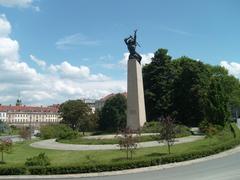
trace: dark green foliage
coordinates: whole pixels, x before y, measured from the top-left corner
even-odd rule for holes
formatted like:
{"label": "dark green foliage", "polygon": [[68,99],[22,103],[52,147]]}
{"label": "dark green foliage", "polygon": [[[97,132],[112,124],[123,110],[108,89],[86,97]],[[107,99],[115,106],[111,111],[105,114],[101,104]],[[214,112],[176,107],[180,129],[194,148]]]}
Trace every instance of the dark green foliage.
{"label": "dark green foliage", "polygon": [[127,106],[126,97],[123,95],[121,94],[117,94],[111,98],[107,100],[100,113],[100,117],[99,124],[101,130],[105,130],[115,132],[120,129],[124,129],[126,126],[126,110]]}
{"label": "dark green foliage", "polygon": [[157,119],[161,117],[161,116],[165,116],[172,113],[172,106],[173,88],[173,84],[175,77],[175,70],[171,62],[171,57],[166,53],[169,52],[165,49],[160,49],[155,52],[155,53],[151,63],[145,66],[144,65],[143,72],[144,90],[145,96],[146,112],[147,118],[149,120]]}
{"label": "dark green foliage", "polygon": [[[159,133],[161,126],[160,122],[158,121],[152,121],[150,122],[146,122],[142,128],[141,131],[141,133]],[[183,137],[191,135],[190,129],[187,126],[183,125],[176,124],[175,131],[176,129],[176,137]]]}
{"label": "dark green foliage", "polygon": [[41,153],[37,156],[31,157],[32,158],[27,158],[26,162],[25,163],[26,166],[46,166],[50,165],[50,161],[49,158],[44,154],[46,153]]}
{"label": "dark green foliage", "polygon": [[6,166],[0,166],[0,175],[23,175],[27,173],[26,168],[27,167],[19,166],[10,167]]}
{"label": "dark green foliage", "polygon": [[160,130],[160,122],[158,121],[152,121],[150,122],[146,122],[142,128],[141,131],[141,133],[158,133]]}
{"label": "dark green foliage", "polygon": [[59,111],[62,118],[63,118],[62,123],[67,124],[74,130],[80,130],[84,132],[88,130],[89,126],[89,123],[87,123],[91,120],[90,116],[92,115],[92,111],[90,107],[85,103],[81,100],[69,100],[61,104]]}
{"label": "dark green foliage", "polygon": [[229,119],[230,114],[228,105],[229,100],[228,96],[225,91],[224,88],[225,85],[221,82],[221,78],[217,77],[212,77],[210,81],[210,85],[208,93],[207,102],[206,115],[206,119],[207,119],[209,123],[221,125],[223,126]]}
{"label": "dark green foliage", "polygon": [[71,139],[77,136],[77,132],[72,130],[70,127],[64,124],[51,124],[53,125],[49,125],[41,126],[40,131],[40,137],[43,139],[49,139],[53,138],[62,139]]}
{"label": "dark green foliage", "polygon": [[230,120],[230,113],[232,112],[236,118],[239,116],[240,106],[240,81],[234,77],[229,75],[227,70],[219,66],[212,66],[186,57],[182,57],[174,60],[167,54],[167,50],[163,49],[159,49],[155,53],[151,63],[143,67],[143,75],[145,94],[145,99],[147,119],[149,121],[153,121],[158,119],[162,116],[170,115],[174,117],[177,123],[183,124],[189,126],[197,126],[204,120],[210,123],[224,126],[225,123]]}
{"label": "dark green foliage", "polygon": [[189,126],[196,126],[204,119],[205,115],[206,93],[207,95],[208,85],[209,73],[207,68],[202,62],[193,60],[187,57],[182,57],[172,62],[177,70],[177,74],[176,78],[174,82],[174,92],[173,99],[174,109],[177,113],[176,114],[176,119],[177,121]]}

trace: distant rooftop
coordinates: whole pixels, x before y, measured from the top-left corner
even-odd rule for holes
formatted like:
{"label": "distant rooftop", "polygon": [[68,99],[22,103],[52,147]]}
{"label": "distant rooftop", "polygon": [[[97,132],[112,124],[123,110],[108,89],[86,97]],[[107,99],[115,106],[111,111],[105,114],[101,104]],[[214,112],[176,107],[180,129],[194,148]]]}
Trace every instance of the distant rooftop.
{"label": "distant rooftop", "polygon": [[24,106],[26,105],[18,106],[14,106],[10,105],[6,106],[4,105],[0,105],[0,112],[9,112],[7,111],[16,112],[51,112],[55,113],[58,112],[59,108],[59,106],[55,105],[50,106],[46,107],[39,106],[41,107],[33,106]]}

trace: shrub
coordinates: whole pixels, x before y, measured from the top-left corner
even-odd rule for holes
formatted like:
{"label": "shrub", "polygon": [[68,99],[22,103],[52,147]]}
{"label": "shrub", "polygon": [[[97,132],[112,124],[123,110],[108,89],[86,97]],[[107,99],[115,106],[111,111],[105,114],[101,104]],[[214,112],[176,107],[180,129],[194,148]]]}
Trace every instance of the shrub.
{"label": "shrub", "polygon": [[31,157],[32,158],[27,158],[26,162],[25,163],[26,166],[46,166],[50,165],[50,161],[49,158],[44,154],[46,153],[41,153],[37,156]]}
{"label": "shrub", "polygon": [[26,174],[26,168],[21,166],[17,167],[18,166],[10,167],[6,166],[2,166],[2,168],[0,165],[0,175],[21,175]]}
{"label": "shrub", "polygon": [[40,129],[40,137],[43,139],[57,138],[62,139],[71,139],[77,136],[77,132],[72,130],[69,126],[62,124],[59,124],[55,125],[50,125],[42,126]]}
{"label": "shrub", "polygon": [[31,139],[31,132],[29,128],[23,127],[22,127],[19,132],[20,137],[26,140],[29,139]]}
{"label": "shrub", "polygon": [[176,133],[176,137],[179,137],[177,138],[182,137],[183,137],[191,135],[190,129],[186,126],[184,125],[176,125],[175,129]]}
{"label": "shrub", "polygon": [[200,130],[204,133],[209,137],[211,137],[217,134],[223,130],[224,126],[216,125],[208,122],[208,121],[205,120],[201,122],[199,126]]}
{"label": "shrub", "polygon": [[[152,121],[150,122],[146,122],[142,128],[141,131],[141,133],[159,133],[161,128],[161,125],[159,121]],[[177,123],[176,128],[176,137],[182,137],[191,135],[190,129],[187,126],[183,125],[178,125]]]}
{"label": "shrub", "polygon": [[160,130],[160,122],[158,121],[152,121],[150,122],[146,122],[142,128],[141,131],[143,133],[158,133]]}

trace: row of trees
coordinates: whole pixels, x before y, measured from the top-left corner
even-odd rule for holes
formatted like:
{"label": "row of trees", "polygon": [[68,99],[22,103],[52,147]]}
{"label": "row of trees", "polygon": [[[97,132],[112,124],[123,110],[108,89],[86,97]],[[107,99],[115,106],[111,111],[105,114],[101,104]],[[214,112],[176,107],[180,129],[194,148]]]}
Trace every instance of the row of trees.
{"label": "row of trees", "polygon": [[156,120],[163,116],[172,115],[177,121],[189,126],[196,126],[204,120],[211,123],[223,125],[227,121],[230,119],[230,114],[231,110],[240,106],[240,84],[238,79],[228,74],[227,70],[219,66],[212,66],[187,57],[183,57],[172,60],[171,56],[168,55],[168,51],[165,49],[158,49],[155,53],[151,63],[143,67],[143,77],[145,94],[146,112],[148,121]]}
{"label": "row of trees", "polygon": [[[147,117],[147,121],[157,121],[162,117],[172,116],[176,122],[189,126],[197,126],[203,121],[214,124],[223,125],[230,120],[231,110],[240,108],[240,83],[238,79],[233,76],[229,75],[227,70],[219,66],[213,66],[184,56],[173,60],[166,49],[158,49],[155,53],[150,64],[143,66],[143,75],[145,99]],[[69,100],[62,104],[60,108],[60,112],[63,118],[63,123],[68,124],[73,130],[77,129],[83,132],[90,130],[116,131],[125,128],[126,124],[126,97],[118,93],[117,95],[107,100],[103,108],[95,113],[81,100]]]}

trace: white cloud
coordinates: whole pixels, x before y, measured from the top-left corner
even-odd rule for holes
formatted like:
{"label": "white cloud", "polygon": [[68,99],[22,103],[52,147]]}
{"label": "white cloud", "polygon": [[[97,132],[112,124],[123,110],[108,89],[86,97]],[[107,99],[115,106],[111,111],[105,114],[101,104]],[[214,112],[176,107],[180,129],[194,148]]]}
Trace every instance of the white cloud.
{"label": "white cloud", "polygon": [[43,68],[46,67],[46,62],[43,60],[37,58],[33,55],[30,55],[30,59],[33,61],[39,66]]}
{"label": "white cloud", "polygon": [[76,80],[76,79],[81,80],[99,81],[103,81],[111,79],[110,78],[100,73],[98,74],[91,74],[89,67],[85,66],[79,66],[79,67],[71,65],[69,62],[65,61],[58,65],[50,65],[49,70],[50,72],[54,74],[58,74],[63,78],[72,78]]}
{"label": "white cloud", "polygon": [[235,76],[236,77],[240,78],[240,63],[232,62],[228,63],[230,62],[225,61],[221,61],[220,64],[221,66],[226,68],[229,72],[230,74]]}
{"label": "white cloud", "polygon": [[0,27],[8,26],[10,28],[6,28],[5,32],[0,34],[0,104],[7,104],[14,103],[19,93],[20,93],[22,99],[25,104],[40,105],[56,103],[61,103],[69,99],[90,98],[100,98],[110,93],[115,92],[113,93],[126,91],[126,80],[113,80],[101,73],[92,73],[89,67],[85,66],[73,66],[70,62],[66,61],[56,65],[47,66],[46,62],[37,58],[33,55],[29,55],[31,59],[38,64],[46,68],[40,73],[35,69],[30,66],[20,58],[19,51],[19,43],[10,37],[11,26],[5,15],[0,15],[0,21],[3,25]]}
{"label": "white cloud", "polygon": [[78,46],[94,46],[99,45],[100,42],[96,40],[92,40],[90,39],[86,36],[80,33],[75,34],[71,35],[70,35],[60,39],[56,42],[56,47],[59,49],[66,49]]}
{"label": "white cloud", "polygon": [[0,37],[7,37],[11,32],[11,26],[7,19],[6,20],[6,16],[3,14],[1,15],[0,16]]}
{"label": "white cloud", "polygon": [[0,5],[4,6],[5,7],[10,7],[25,8],[31,8],[35,10],[36,11],[40,11],[40,8],[37,6],[33,5],[33,0],[0,0]]}
{"label": "white cloud", "polygon": [[[152,53],[149,53],[145,54],[141,54],[142,58],[141,63],[142,65],[149,64],[151,62],[151,58],[155,55]],[[122,67],[127,68],[127,64],[129,56],[129,53],[124,53],[123,58],[123,59],[119,61],[119,63]]]}

